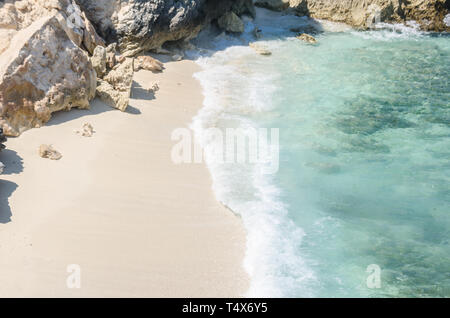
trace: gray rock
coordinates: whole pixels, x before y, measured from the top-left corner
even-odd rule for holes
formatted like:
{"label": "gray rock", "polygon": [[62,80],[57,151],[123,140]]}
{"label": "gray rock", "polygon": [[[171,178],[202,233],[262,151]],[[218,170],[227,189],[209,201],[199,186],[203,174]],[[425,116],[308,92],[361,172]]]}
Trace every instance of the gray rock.
{"label": "gray rock", "polygon": [[228,12],[218,19],[218,26],[226,31],[234,33],[243,33],[244,31],[244,24],[242,20],[233,12]]}
{"label": "gray rock", "polygon": [[117,42],[121,53],[127,56],[133,56],[140,52],[159,48],[166,42],[190,39],[196,36],[205,25],[221,17],[227,12],[234,11],[238,14],[254,14],[253,5],[250,0],[194,0],[186,1],[164,0],[75,0],[84,11],[99,33],[108,43]]}

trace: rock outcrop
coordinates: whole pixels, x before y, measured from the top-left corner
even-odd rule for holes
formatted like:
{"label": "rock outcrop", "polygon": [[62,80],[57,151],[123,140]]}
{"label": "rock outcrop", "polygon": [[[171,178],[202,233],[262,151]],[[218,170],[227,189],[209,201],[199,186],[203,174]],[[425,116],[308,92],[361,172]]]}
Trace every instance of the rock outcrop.
{"label": "rock outcrop", "polygon": [[102,37],[109,43],[117,42],[119,51],[127,56],[133,56],[141,52],[160,48],[164,43],[183,40],[188,40],[196,36],[203,26],[224,16],[229,12],[233,12],[238,15],[246,14],[251,15],[255,14],[252,0],[194,0],[186,1],[164,0],[99,0],[95,1],[89,0],[76,0]]}
{"label": "rock outcrop", "polygon": [[135,59],[134,66],[135,71],[138,71],[142,69],[145,70],[155,72],[159,72],[163,71],[164,67],[163,63],[156,59],[150,56],[139,56]]}
{"label": "rock outcrop", "polygon": [[[0,36],[2,40],[0,44],[0,125],[7,135],[17,136],[26,129],[40,126],[49,120],[53,111],[68,110],[74,107],[89,108],[89,102],[96,94],[110,105],[123,111],[127,108],[130,95],[134,68],[134,60],[125,58],[133,56],[142,51],[160,48],[166,42],[182,42],[195,36],[205,24],[221,19],[234,18],[225,27],[234,32],[243,29],[239,16],[243,14],[255,15],[252,0],[194,0],[186,1],[166,0],[20,0],[0,0]],[[137,60],[137,67],[154,71],[161,71],[164,67],[155,60],[143,57]]]}
{"label": "rock outcrop", "polygon": [[234,33],[243,33],[244,31],[244,23],[241,19],[236,13],[232,12],[228,12],[218,19],[218,23],[219,27],[220,27],[226,31]]}
{"label": "rock outcrop", "polygon": [[97,73],[98,78],[97,81],[96,94],[102,101],[111,106],[124,112],[128,106],[133,81],[134,69],[134,58],[123,58],[115,52],[116,45],[112,44],[106,49],[100,46],[94,49],[94,54],[91,58],[92,64]]}
{"label": "rock outcrop", "polygon": [[89,101],[95,96],[96,74],[88,58],[89,47],[105,44],[87,19],[83,19],[83,15],[79,7],[70,0],[30,0],[14,1],[0,1],[0,35],[4,39],[0,45],[0,127],[4,128],[5,134],[16,136],[27,129],[40,126],[49,120],[52,113],[61,110],[68,110],[74,107],[89,108]]}
{"label": "rock outcrop", "polygon": [[104,45],[104,41],[97,33],[94,27],[73,0],[23,0],[19,1],[9,0],[0,1],[0,35],[6,40],[0,46],[0,54],[7,49],[12,38],[17,32],[26,28],[36,21],[43,17],[52,16],[56,16],[69,37],[76,45],[85,48],[91,53],[94,48],[99,45]]}
{"label": "rock outcrop", "polygon": [[299,15],[307,15],[315,18],[346,23],[355,27],[364,29],[372,27],[375,22],[404,22],[412,20],[417,21],[423,30],[432,31],[450,31],[450,28],[445,24],[444,20],[450,9],[450,1],[446,0],[365,0],[358,1],[347,0],[255,0],[255,5],[268,8],[274,10],[290,10]]}
{"label": "rock outcrop", "polygon": [[24,29],[17,32],[7,50],[1,55],[0,64],[0,125],[4,130],[5,134],[15,136],[27,129],[40,126],[49,120],[53,112],[61,110],[69,110],[74,107],[89,108],[89,101],[94,98],[95,94],[96,75],[88,56],[85,51],[79,48],[68,36],[56,15],[39,19]]}
{"label": "rock outcrop", "polygon": [[447,24],[445,20],[450,14],[450,0],[410,0],[404,7],[404,15],[407,20],[411,20],[418,21],[421,26],[424,30],[433,31],[444,32],[442,31],[450,32],[450,24]]}
{"label": "rock outcrop", "polygon": [[0,152],[4,149],[7,147],[3,144],[7,141],[7,140],[6,136],[5,136],[2,128],[0,128]]}

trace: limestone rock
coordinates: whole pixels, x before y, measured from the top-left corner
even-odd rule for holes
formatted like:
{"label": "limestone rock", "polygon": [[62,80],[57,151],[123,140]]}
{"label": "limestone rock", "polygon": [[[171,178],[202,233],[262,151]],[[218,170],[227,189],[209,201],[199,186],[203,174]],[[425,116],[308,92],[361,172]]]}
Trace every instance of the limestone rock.
{"label": "limestone rock", "polygon": [[326,0],[308,0],[307,3],[308,12],[312,17],[317,18],[346,23],[355,27],[364,28],[371,27],[376,22],[400,21],[403,13],[403,0],[377,0],[363,1],[341,0],[331,2]]}
{"label": "limestone rock", "polygon": [[450,31],[450,27],[445,24],[445,16],[449,14],[450,6],[448,0],[368,0],[362,1],[344,0],[255,0],[255,5],[260,6],[279,11],[284,10],[290,10],[299,15],[306,15],[316,18],[345,23],[355,27],[364,29],[372,27],[377,22],[394,22],[403,23],[410,20],[414,20],[418,22],[422,29],[430,31]]}
{"label": "limestone rock", "polygon": [[[124,112],[128,106],[133,81],[134,69],[134,59],[132,58],[116,59],[114,50],[115,46],[113,47],[109,47],[105,49],[102,58],[104,58],[106,71],[103,76],[98,78],[96,92],[97,96],[107,104]],[[114,54],[114,61],[111,61],[111,54]],[[117,59],[123,62],[115,65]],[[110,60],[108,64],[108,55],[109,53]],[[109,68],[114,65],[112,69]],[[98,47],[94,50],[97,51]]]}
{"label": "limestone rock", "polygon": [[82,126],[81,130],[77,130],[76,133],[79,134],[84,137],[92,137],[94,133],[94,129],[92,125],[90,123],[86,123]]}
{"label": "limestone rock", "polygon": [[59,160],[62,158],[62,154],[56,150],[50,145],[48,145],[42,144],[39,148],[39,155],[40,157],[52,160]]}
{"label": "limestone rock", "polygon": [[129,96],[116,90],[112,85],[107,82],[103,80],[99,79],[98,84],[96,91],[98,97],[109,106],[113,107],[122,111],[125,111],[128,106],[129,102]]}
{"label": "limestone rock", "polygon": [[305,33],[298,35],[296,38],[310,44],[316,44],[317,42],[317,40],[312,36],[308,34]]}
{"label": "limestone rock", "polygon": [[430,31],[450,32],[450,23],[446,24],[446,17],[448,17],[450,13],[450,0],[412,0],[407,2],[403,10],[405,19],[417,21],[420,25],[422,29]]}
{"label": "limestone rock", "polygon": [[149,93],[153,93],[154,94],[158,91],[160,90],[159,82],[156,82],[152,83],[152,84],[148,90]]}
{"label": "limestone rock", "polygon": [[163,71],[164,67],[164,64],[158,60],[150,56],[140,56],[135,59],[135,65],[134,63],[135,71],[137,71],[142,69],[145,70],[155,72],[159,72]]}
{"label": "limestone rock", "polygon": [[119,64],[104,77],[105,82],[106,81],[114,87],[114,89],[126,94],[127,97],[130,97],[131,93],[131,88],[133,80],[134,70],[134,63],[133,58],[127,58],[123,63]]}
{"label": "limestone rock", "polygon": [[96,47],[98,46],[105,47],[106,45],[104,41],[97,33],[94,27],[90,21],[89,21],[84,12],[82,12],[82,17],[85,25],[83,37],[83,42],[84,46],[92,56]]}
{"label": "limestone rock", "polygon": [[[112,43],[106,47],[106,60],[107,66],[111,69],[113,69],[117,62],[118,62],[116,57],[117,51],[117,43]],[[121,63],[124,61],[120,62]]]}
{"label": "limestone rock", "polygon": [[76,0],[98,32],[108,43],[117,42],[119,51],[128,57],[136,55],[141,52],[157,49],[167,42],[192,39],[206,25],[227,13],[233,11],[237,14],[252,14],[253,10],[252,0],[192,0],[188,1],[156,0]]}
{"label": "limestone rock", "polygon": [[97,77],[101,78],[105,75],[107,71],[106,62],[107,57],[106,56],[106,50],[105,48],[101,46],[97,46],[94,50],[91,58],[91,62],[94,69],[96,71]]}
{"label": "limestone rock", "polygon": [[238,16],[233,12],[228,12],[218,19],[218,26],[226,31],[236,33],[243,33],[244,31],[244,24],[240,17]]}
{"label": "limestone rock", "polygon": [[1,56],[0,63],[0,124],[7,135],[17,136],[22,132],[30,128],[39,127],[50,119],[51,113],[61,110],[69,110],[74,107],[83,108],[89,108],[89,101],[95,96],[96,76],[88,55],[69,38],[63,27],[55,16],[47,16],[35,22],[15,35],[10,46]]}

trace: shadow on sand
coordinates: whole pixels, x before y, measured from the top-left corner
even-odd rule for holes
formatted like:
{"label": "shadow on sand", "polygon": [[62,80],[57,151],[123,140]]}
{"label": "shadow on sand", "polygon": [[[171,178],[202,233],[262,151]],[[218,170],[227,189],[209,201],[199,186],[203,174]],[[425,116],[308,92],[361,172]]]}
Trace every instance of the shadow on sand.
{"label": "shadow on sand", "polygon": [[18,152],[8,149],[6,149],[1,152],[0,153],[0,161],[4,163],[5,167],[3,173],[3,175],[9,175],[18,174],[22,172],[23,170],[23,159],[16,153]]}
{"label": "shadow on sand", "polygon": [[73,120],[86,116],[91,115],[95,115],[109,111],[115,110],[113,108],[107,105],[98,99],[94,99],[91,103],[90,109],[78,109],[74,108],[69,111],[59,111],[52,114],[52,119],[45,125],[52,126],[67,122]]}
{"label": "shadow on sand", "polygon": [[132,88],[132,94],[131,98],[139,100],[153,100],[155,99],[155,95],[153,91],[143,88],[140,84],[135,81],[133,81]]}
{"label": "shadow on sand", "polygon": [[17,184],[12,182],[0,179],[0,224],[5,224],[11,222],[12,211],[11,210],[9,203],[9,198],[12,194],[17,188]]}
{"label": "shadow on sand", "polygon": [[[16,183],[9,181],[0,179],[0,224],[10,223],[11,220],[12,212],[11,208],[9,204],[9,198],[18,186]],[[23,161],[21,157],[15,151],[8,149],[4,149],[0,154],[0,159],[5,165],[3,175],[9,175],[18,174],[23,171]]]}

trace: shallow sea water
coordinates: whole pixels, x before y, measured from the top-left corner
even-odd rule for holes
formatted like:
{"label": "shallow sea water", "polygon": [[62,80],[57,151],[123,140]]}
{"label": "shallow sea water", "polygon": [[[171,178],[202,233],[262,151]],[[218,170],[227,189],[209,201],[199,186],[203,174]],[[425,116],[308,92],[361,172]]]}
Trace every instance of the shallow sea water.
{"label": "shallow sea water", "polygon": [[[208,45],[197,60],[204,70],[195,75],[202,82],[206,102],[192,125],[199,139],[206,128],[249,127],[280,128],[280,168],[277,174],[264,175],[260,166],[253,164],[224,164],[208,162],[213,178],[216,197],[241,216],[248,233],[247,254],[244,264],[251,277],[251,286],[247,296],[302,297],[385,297],[450,296],[450,36],[420,33],[412,26],[379,25],[379,30],[359,32],[337,24],[318,22],[323,31],[315,35],[318,45],[310,45],[296,39],[290,28],[309,24],[308,20],[259,10],[257,21],[247,21],[245,34],[240,37],[221,35]],[[272,52],[270,57],[258,55],[247,45],[256,24],[265,36],[256,43]],[[370,273],[366,271],[371,263],[381,268],[381,288],[369,288],[366,282]],[[215,145],[204,143],[208,153]]]}

